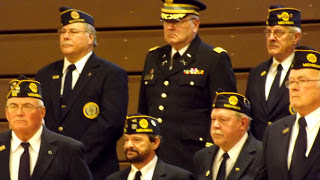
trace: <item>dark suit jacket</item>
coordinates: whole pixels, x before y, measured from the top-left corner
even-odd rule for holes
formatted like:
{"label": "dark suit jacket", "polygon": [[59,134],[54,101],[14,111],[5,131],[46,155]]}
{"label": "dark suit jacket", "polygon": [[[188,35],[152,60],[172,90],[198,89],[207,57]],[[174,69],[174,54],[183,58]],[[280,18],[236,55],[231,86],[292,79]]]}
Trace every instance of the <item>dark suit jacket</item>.
{"label": "dark suit jacket", "polygon": [[[291,134],[293,125],[296,117],[295,115],[291,115],[284,118],[273,124],[266,129],[265,135],[263,141],[263,154],[261,163],[259,167],[259,171],[256,179],[261,180],[269,179],[272,180],[290,180],[290,176],[287,163],[289,144]],[[307,180],[316,180],[320,179],[320,136],[319,131],[318,133],[308,157],[304,165],[304,176],[300,179]]]}
{"label": "dark suit jacket", "polygon": [[[160,160],[158,160],[156,165],[152,179],[153,180],[194,180],[194,177],[192,173],[178,167],[167,164]],[[113,174],[106,178],[106,180],[127,180],[127,178],[131,170],[131,167],[129,167],[125,169],[117,172]]]}
{"label": "dark suit jacket", "polygon": [[272,63],[272,59],[269,60],[264,62],[251,70],[248,79],[246,94],[246,98],[247,97],[251,103],[251,116],[253,120],[251,123],[251,127],[250,130],[255,137],[259,140],[262,140],[265,129],[268,125],[268,122],[274,122],[286,116],[291,115],[290,111],[291,109],[289,101],[289,90],[285,86],[285,81],[288,80],[288,77],[290,70],[288,71],[281,87],[277,95],[278,103],[271,109],[267,109],[267,103],[265,99],[265,88],[266,78],[270,67]]}
{"label": "dark suit jacket", "polygon": [[[193,171],[193,165],[192,158],[195,152],[205,147],[205,142],[212,142],[210,134],[210,125],[211,121],[210,117],[213,100],[216,94],[216,89],[221,88],[227,91],[232,91],[236,92],[236,81],[228,54],[224,51],[219,53],[213,50],[215,48],[206,44],[197,36],[192,42],[184,54],[177,60],[177,64],[174,64],[173,70],[169,71],[171,48],[170,44],[149,52],[146,58],[145,65],[140,88],[139,107],[138,112],[162,119],[162,123],[160,123],[160,127],[164,142],[161,146],[159,156],[163,161],[191,171]],[[158,109],[161,104],[165,108],[162,110]]]}
{"label": "dark suit jacket", "polygon": [[[41,142],[40,149],[37,161],[32,175],[30,180],[77,180],[81,179],[86,180],[93,180],[92,175],[89,169],[85,160],[83,144],[71,138],[59,135],[44,128],[43,129],[41,137]],[[0,151],[1,166],[0,167],[0,180],[10,180],[9,164],[9,160],[11,144],[11,130],[9,130],[0,134],[0,147],[2,147]]]}
{"label": "dark suit jacket", "polygon": [[[250,180],[254,179],[257,170],[257,166],[259,162],[259,158],[262,153],[262,143],[254,138],[250,133],[241,151],[235,164],[227,178],[227,180]],[[213,146],[205,148],[197,152],[194,157],[195,169],[196,169],[195,174],[197,180],[212,180],[212,171],[213,163],[215,156],[219,149],[218,145],[213,145]],[[239,171],[236,170],[238,167]]]}
{"label": "dark suit jacket", "polygon": [[[60,90],[63,64],[63,60],[55,62],[41,69],[36,75],[36,79],[40,81],[43,94],[43,99],[46,109],[45,123],[47,128],[60,134],[71,137],[82,142],[85,147],[85,154],[87,158],[89,166],[96,180],[104,179],[107,175],[113,173],[119,169],[116,151],[116,142],[121,137],[123,130],[125,117],[127,112],[128,94],[128,84],[127,74],[124,70],[112,63],[98,57],[93,53],[88,60],[73,90],[70,99],[70,105],[68,105],[62,118],[60,118]],[[97,117],[92,119],[85,116],[85,110],[91,110],[85,109],[86,103],[96,104],[99,108],[99,113]]]}

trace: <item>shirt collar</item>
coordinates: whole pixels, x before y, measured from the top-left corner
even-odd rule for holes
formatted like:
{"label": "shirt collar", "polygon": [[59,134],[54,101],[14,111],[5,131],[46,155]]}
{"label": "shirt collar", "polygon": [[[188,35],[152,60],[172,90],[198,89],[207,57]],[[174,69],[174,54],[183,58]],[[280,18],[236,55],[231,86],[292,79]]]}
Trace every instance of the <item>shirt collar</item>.
{"label": "shirt collar", "polygon": [[278,63],[280,62],[273,57],[273,62],[271,68],[276,70],[274,71],[277,71],[277,69],[278,64],[281,64],[282,67],[285,72],[287,72],[289,69],[291,65],[294,58],[294,52],[288,56],[285,60],[280,63]]}
{"label": "shirt collar", "polygon": [[[189,44],[185,46],[178,51],[180,55],[182,56],[186,51],[190,45],[191,44]],[[178,50],[176,50],[172,47],[171,53],[171,57],[172,59],[174,55],[177,51]]]}
{"label": "shirt collar", "polygon": [[[306,116],[305,117],[306,123],[308,128],[311,129],[315,127],[319,127],[317,126],[316,126],[319,122],[320,124],[320,107]],[[298,123],[298,119],[302,116],[297,112],[296,120],[295,122],[296,126]]]}
{"label": "shirt collar", "polygon": [[[76,67],[76,69],[79,73],[80,75],[86,63],[91,55],[92,55],[93,51],[92,51],[90,52],[83,57],[78,61],[75,63],[74,63]],[[64,59],[64,65],[62,71],[62,73],[66,73],[67,69],[71,63],[70,63],[66,57]]]}
{"label": "shirt collar", "polygon": [[[140,170],[142,175],[146,180],[149,179],[151,180],[153,175],[156,164],[158,159],[157,155],[155,155],[153,159],[147,164],[142,168]],[[131,164],[131,171],[135,172],[134,173],[134,174],[138,171],[139,171],[135,166]]]}
{"label": "shirt collar", "polygon": [[[40,146],[41,142],[41,136],[43,128],[41,125],[40,127],[36,133],[28,140],[29,143],[31,148],[37,153],[39,153]],[[17,150],[17,149],[23,141],[20,140],[14,132],[15,131],[12,131],[11,148],[11,152],[13,152]]]}

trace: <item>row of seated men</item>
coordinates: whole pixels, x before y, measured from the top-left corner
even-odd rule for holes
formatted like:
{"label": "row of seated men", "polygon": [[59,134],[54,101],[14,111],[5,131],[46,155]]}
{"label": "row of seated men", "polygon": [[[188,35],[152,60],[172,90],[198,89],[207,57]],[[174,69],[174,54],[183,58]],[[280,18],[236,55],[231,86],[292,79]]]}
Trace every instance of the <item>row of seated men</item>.
{"label": "row of seated men", "polygon": [[[61,25],[58,31],[60,35],[60,48],[65,58],[40,69],[36,74],[36,81],[27,80],[22,77],[11,82],[7,99],[6,114],[11,130],[3,134],[5,140],[0,147],[7,164],[1,172],[2,179],[91,179],[102,180],[119,170],[116,148],[117,141],[122,135],[125,126],[125,154],[132,165],[121,178],[131,180],[135,178],[150,179],[154,176],[169,178],[172,171],[182,172],[189,177],[216,179],[249,179],[259,175],[259,179],[312,179],[318,177],[317,169],[316,137],[319,125],[311,120],[316,113],[317,85],[318,60],[319,52],[309,47],[303,46],[297,47],[301,38],[301,13],[298,9],[274,5],[269,8],[265,33],[268,53],[273,57],[252,69],[249,76],[246,97],[237,93],[236,82],[230,58],[224,49],[205,44],[197,34],[200,23],[200,11],[205,10],[207,5],[197,0],[165,0],[161,12],[164,31],[164,37],[168,45],[152,48],[147,55],[140,88],[138,111],[141,117],[131,118],[140,124],[125,125],[128,101],[128,79],[126,71],[114,64],[97,56],[92,50],[97,44],[93,17],[85,12],[67,7],[60,7]],[[153,134],[157,137],[147,139],[131,138],[126,132],[148,134]],[[154,173],[159,161],[158,156],[165,164],[161,174]],[[304,137],[300,138],[300,116],[304,121]],[[265,132],[267,125],[284,117],[287,119],[274,124]],[[161,138],[157,136],[159,131],[150,128],[150,123],[161,130]],[[281,154],[276,151],[282,138],[283,149]],[[153,156],[142,157],[145,153],[139,150],[151,151]],[[44,127],[38,122],[33,124],[33,119],[46,122]],[[257,141],[264,137],[264,149]],[[302,150],[296,150],[295,144],[301,144]],[[218,92],[219,87],[229,93]],[[289,103],[289,91],[292,95]],[[296,112],[296,115],[285,117]],[[219,93],[223,98],[219,101]],[[30,119],[31,127],[26,119]],[[252,145],[247,148],[248,141]],[[170,179],[180,179],[175,176]],[[60,152],[61,147],[66,150]],[[245,151],[245,156],[240,155]]]}

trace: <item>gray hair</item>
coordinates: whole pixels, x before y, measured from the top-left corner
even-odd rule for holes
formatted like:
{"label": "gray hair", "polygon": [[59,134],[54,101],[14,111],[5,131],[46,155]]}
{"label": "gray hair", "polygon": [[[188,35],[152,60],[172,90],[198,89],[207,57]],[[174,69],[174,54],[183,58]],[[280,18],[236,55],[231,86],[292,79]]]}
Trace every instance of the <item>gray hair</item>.
{"label": "gray hair", "polygon": [[94,27],[90,24],[86,23],[82,23],[85,25],[86,29],[88,32],[88,33],[93,35],[94,37],[94,47],[96,47],[98,45],[97,40],[96,31]]}

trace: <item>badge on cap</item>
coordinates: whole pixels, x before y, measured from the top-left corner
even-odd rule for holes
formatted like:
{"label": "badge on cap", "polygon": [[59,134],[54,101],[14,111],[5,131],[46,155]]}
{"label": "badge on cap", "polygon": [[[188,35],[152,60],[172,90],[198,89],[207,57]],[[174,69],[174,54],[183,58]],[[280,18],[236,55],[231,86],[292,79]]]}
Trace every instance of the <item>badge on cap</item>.
{"label": "badge on cap", "polygon": [[85,116],[86,117],[89,119],[94,119],[98,116],[99,112],[99,107],[96,103],[92,102],[88,102],[90,103],[85,104],[83,108],[83,113]]}

